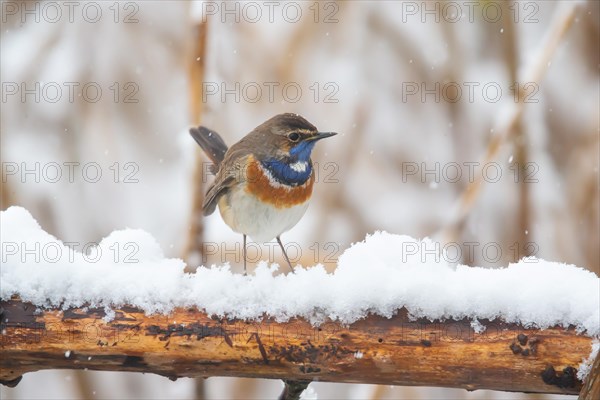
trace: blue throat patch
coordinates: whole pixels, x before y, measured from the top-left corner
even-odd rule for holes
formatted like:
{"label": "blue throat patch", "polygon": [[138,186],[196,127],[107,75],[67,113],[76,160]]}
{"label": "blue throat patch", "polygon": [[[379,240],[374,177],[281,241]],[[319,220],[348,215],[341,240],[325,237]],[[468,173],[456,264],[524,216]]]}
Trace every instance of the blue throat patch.
{"label": "blue throat patch", "polygon": [[310,159],[311,153],[316,143],[315,141],[303,141],[298,144],[290,149],[290,153],[291,157],[295,161],[309,161]]}
{"label": "blue throat patch", "polygon": [[[292,186],[296,186],[304,184],[310,177],[312,173],[312,164],[310,161],[311,152],[316,142],[312,141],[307,142],[301,142],[290,150],[290,158],[286,160],[271,159],[262,161],[262,165],[269,170],[275,179],[281,183]],[[292,164],[306,162],[306,167],[303,171],[296,170],[291,167]]]}

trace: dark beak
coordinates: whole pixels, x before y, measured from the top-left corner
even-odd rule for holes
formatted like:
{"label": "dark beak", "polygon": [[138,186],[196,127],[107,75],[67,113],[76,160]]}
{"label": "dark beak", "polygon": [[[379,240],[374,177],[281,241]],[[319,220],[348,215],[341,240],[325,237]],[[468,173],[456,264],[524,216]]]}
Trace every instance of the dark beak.
{"label": "dark beak", "polygon": [[315,141],[319,140],[336,135],[338,134],[335,132],[318,132],[316,134],[305,139],[307,141]]}

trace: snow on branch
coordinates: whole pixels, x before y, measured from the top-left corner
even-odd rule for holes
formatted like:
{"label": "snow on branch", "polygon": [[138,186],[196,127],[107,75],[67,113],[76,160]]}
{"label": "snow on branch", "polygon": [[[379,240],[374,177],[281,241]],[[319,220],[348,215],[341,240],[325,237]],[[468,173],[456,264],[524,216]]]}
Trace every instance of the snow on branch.
{"label": "snow on branch", "polygon": [[81,307],[85,305],[106,308],[108,319],[112,315],[111,308],[127,305],[142,309],[147,313],[169,313],[177,307],[195,307],[215,316],[256,320],[268,315],[281,323],[295,317],[302,317],[315,324],[327,319],[350,324],[370,314],[391,317],[404,306],[412,318],[470,318],[476,326],[478,319],[502,319],[507,322],[542,328],[558,325],[564,327],[573,326],[592,337],[600,334],[600,295],[598,291],[600,280],[594,273],[578,267],[529,257],[505,268],[493,269],[448,264],[445,258],[435,254],[436,244],[428,239],[419,240],[377,231],[341,254],[336,271],[330,274],[320,265],[309,268],[296,267],[296,274],[275,275],[278,266],[261,262],[249,277],[233,273],[228,266],[199,267],[195,274],[184,273],[185,263],[178,259],[166,259],[155,239],[144,231],[130,229],[113,232],[88,254],[82,254],[45,232],[24,208],[12,207],[2,213],[2,257],[0,297],[5,300],[16,294],[23,300],[42,307]]}

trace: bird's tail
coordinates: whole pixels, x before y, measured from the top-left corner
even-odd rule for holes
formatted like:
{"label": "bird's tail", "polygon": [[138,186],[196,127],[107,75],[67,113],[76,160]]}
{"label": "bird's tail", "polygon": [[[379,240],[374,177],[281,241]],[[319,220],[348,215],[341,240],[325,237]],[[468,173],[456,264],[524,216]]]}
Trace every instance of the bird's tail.
{"label": "bird's tail", "polygon": [[228,148],[224,141],[218,133],[200,125],[199,127],[190,129],[190,134],[199,145],[214,164],[211,172],[215,173],[219,170],[220,165],[224,158]]}

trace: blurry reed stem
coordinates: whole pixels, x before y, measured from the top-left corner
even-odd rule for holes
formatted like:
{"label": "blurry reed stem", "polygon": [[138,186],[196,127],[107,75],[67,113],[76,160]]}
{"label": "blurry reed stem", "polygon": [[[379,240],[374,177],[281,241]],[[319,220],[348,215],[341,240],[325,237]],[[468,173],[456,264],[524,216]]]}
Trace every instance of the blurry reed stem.
{"label": "blurry reed stem", "polygon": [[[549,29],[539,55],[533,62],[524,77],[523,82],[530,82],[538,84],[543,80],[548,65],[558,45],[574,21],[577,3],[573,2],[564,5],[564,7],[558,6],[554,20]],[[528,93],[523,90],[519,90],[516,104],[506,120],[497,121],[498,128],[494,130],[494,134],[491,138],[480,166],[486,165],[497,157],[502,144],[510,140],[518,128],[525,106],[524,99]],[[483,185],[483,178],[481,173],[477,173],[475,178],[468,184],[459,201],[459,210],[449,222],[444,230],[444,237],[449,241],[454,241],[457,231],[469,214],[481,192]]]}
{"label": "blurry reed stem", "polygon": [[[503,49],[510,78],[510,82],[515,82],[518,86],[518,67],[519,63],[518,54],[518,45],[515,24],[510,17],[509,3],[502,3],[503,11],[504,38]],[[516,214],[516,231],[510,235],[517,239],[518,243],[522,244],[525,251],[530,247],[524,245],[527,240],[527,236],[526,232],[529,228],[530,222],[529,203],[529,188],[524,179],[518,179],[518,210]],[[519,172],[523,172],[528,159],[528,140],[524,125],[521,118],[516,119],[513,131],[507,134],[512,138],[515,154],[516,166],[521,169]],[[518,89],[521,96],[523,91]],[[524,256],[532,255],[528,253]],[[516,258],[512,261],[518,261]]]}
{"label": "blurry reed stem", "polygon": [[[206,48],[207,22],[194,23],[192,27],[193,37],[192,50],[188,60],[189,64],[189,82],[190,88],[189,93],[190,97],[189,99],[191,118],[195,126],[200,124],[203,109],[202,96],[202,84],[204,76],[206,56]],[[202,205],[204,198],[203,173],[203,159],[199,149],[195,146],[197,148],[195,156],[195,162],[192,185],[192,208],[189,222],[190,224],[183,257],[188,263],[187,272],[193,272],[196,268],[190,267],[189,263],[192,256],[201,252],[203,240],[203,224]]]}
{"label": "blurry reed stem", "polygon": [[93,380],[90,376],[86,371],[79,370],[75,370],[73,373],[75,378],[76,386],[78,392],[79,398],[84,399],[89,399],[96,395],[95,394],[92,388],[92,384]]}

